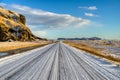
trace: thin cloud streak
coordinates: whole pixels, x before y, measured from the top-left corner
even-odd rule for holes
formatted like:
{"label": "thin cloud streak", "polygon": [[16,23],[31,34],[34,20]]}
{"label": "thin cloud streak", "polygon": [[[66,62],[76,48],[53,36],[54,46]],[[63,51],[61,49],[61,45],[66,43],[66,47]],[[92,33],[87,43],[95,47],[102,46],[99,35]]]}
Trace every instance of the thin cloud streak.
{"label": "thin cloud streak", "polygon": [[95,6],[82,6],[84,7],[80,6],[79,8],[81,9],[92,10],[97,10],[97,7]]}
{"label": "thin cloud streak", "polygon": [[85,16],[93,17],[97,17],[99,16],[92,13],[84,13]]}

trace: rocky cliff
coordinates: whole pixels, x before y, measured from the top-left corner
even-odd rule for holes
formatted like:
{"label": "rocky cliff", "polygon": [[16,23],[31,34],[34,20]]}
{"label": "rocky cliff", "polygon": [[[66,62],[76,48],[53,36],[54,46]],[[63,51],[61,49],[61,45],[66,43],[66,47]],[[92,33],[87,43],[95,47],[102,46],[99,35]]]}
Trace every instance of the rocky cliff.
{"label": "rocky cliff", "polygon": [[20,14],[17,13],[9,10],[3,9],[5,8],[0,7],[0,41],[6,41],[10,40],[19,41],[28,41],[37,39],[39,38],[32,34],[32,33],[29,28],[25,25],[26,21],[26,19],[24,15]]}

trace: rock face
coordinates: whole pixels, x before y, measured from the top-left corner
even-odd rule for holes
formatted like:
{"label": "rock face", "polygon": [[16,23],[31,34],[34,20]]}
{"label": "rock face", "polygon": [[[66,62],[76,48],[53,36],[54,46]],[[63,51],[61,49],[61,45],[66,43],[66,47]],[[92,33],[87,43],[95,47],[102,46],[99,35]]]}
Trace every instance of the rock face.
{"label": "rock face", "polygon": [[29,28],[25,25],[26,21],[25,15],[24,17],[22,14],[19,14],[15,12],[13,12],[9,10],[5,10],[4,8],[0,7],[0,41],[6,41],[10,40],[19,41],[28,41],[37,39],[39,38],[32,34],[32,33]]}

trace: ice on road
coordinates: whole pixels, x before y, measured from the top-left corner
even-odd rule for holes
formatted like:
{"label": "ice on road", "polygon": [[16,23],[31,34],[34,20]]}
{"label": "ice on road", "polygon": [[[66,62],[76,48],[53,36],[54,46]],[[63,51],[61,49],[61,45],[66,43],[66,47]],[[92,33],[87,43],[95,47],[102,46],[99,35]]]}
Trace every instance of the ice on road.
{"label": "ice on road", "polygon": [[89,54],[86,54],[86,52],[76,49],[63,43],[59,42],[58,43],[52,44],[39,48],[29,51],[11,56],[10,56],[3,58],[0,59],[0,80],[120,80],[120,67],[113,65],[108,62],[104,61],[103,59],[97,58]]}

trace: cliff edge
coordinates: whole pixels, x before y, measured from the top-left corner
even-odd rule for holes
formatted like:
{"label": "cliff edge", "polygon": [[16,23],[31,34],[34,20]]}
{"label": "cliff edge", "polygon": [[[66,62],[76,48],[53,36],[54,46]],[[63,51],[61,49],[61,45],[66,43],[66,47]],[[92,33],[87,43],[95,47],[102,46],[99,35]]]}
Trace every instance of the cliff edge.
{"label": "cliff edge", "polygon": [[[31,41],[37,39],[38,39],[38,37],[37,37],[34,35],[32,33],[29,28],[25,25],[26,21],[26,19],[24,15],[18,13],[8,10],[7,10],[2,7],[0,7],[0,41],[6,41],[10,40],[17,41]],[[39,39],[43,39],[41,38],[39,38]]]}

